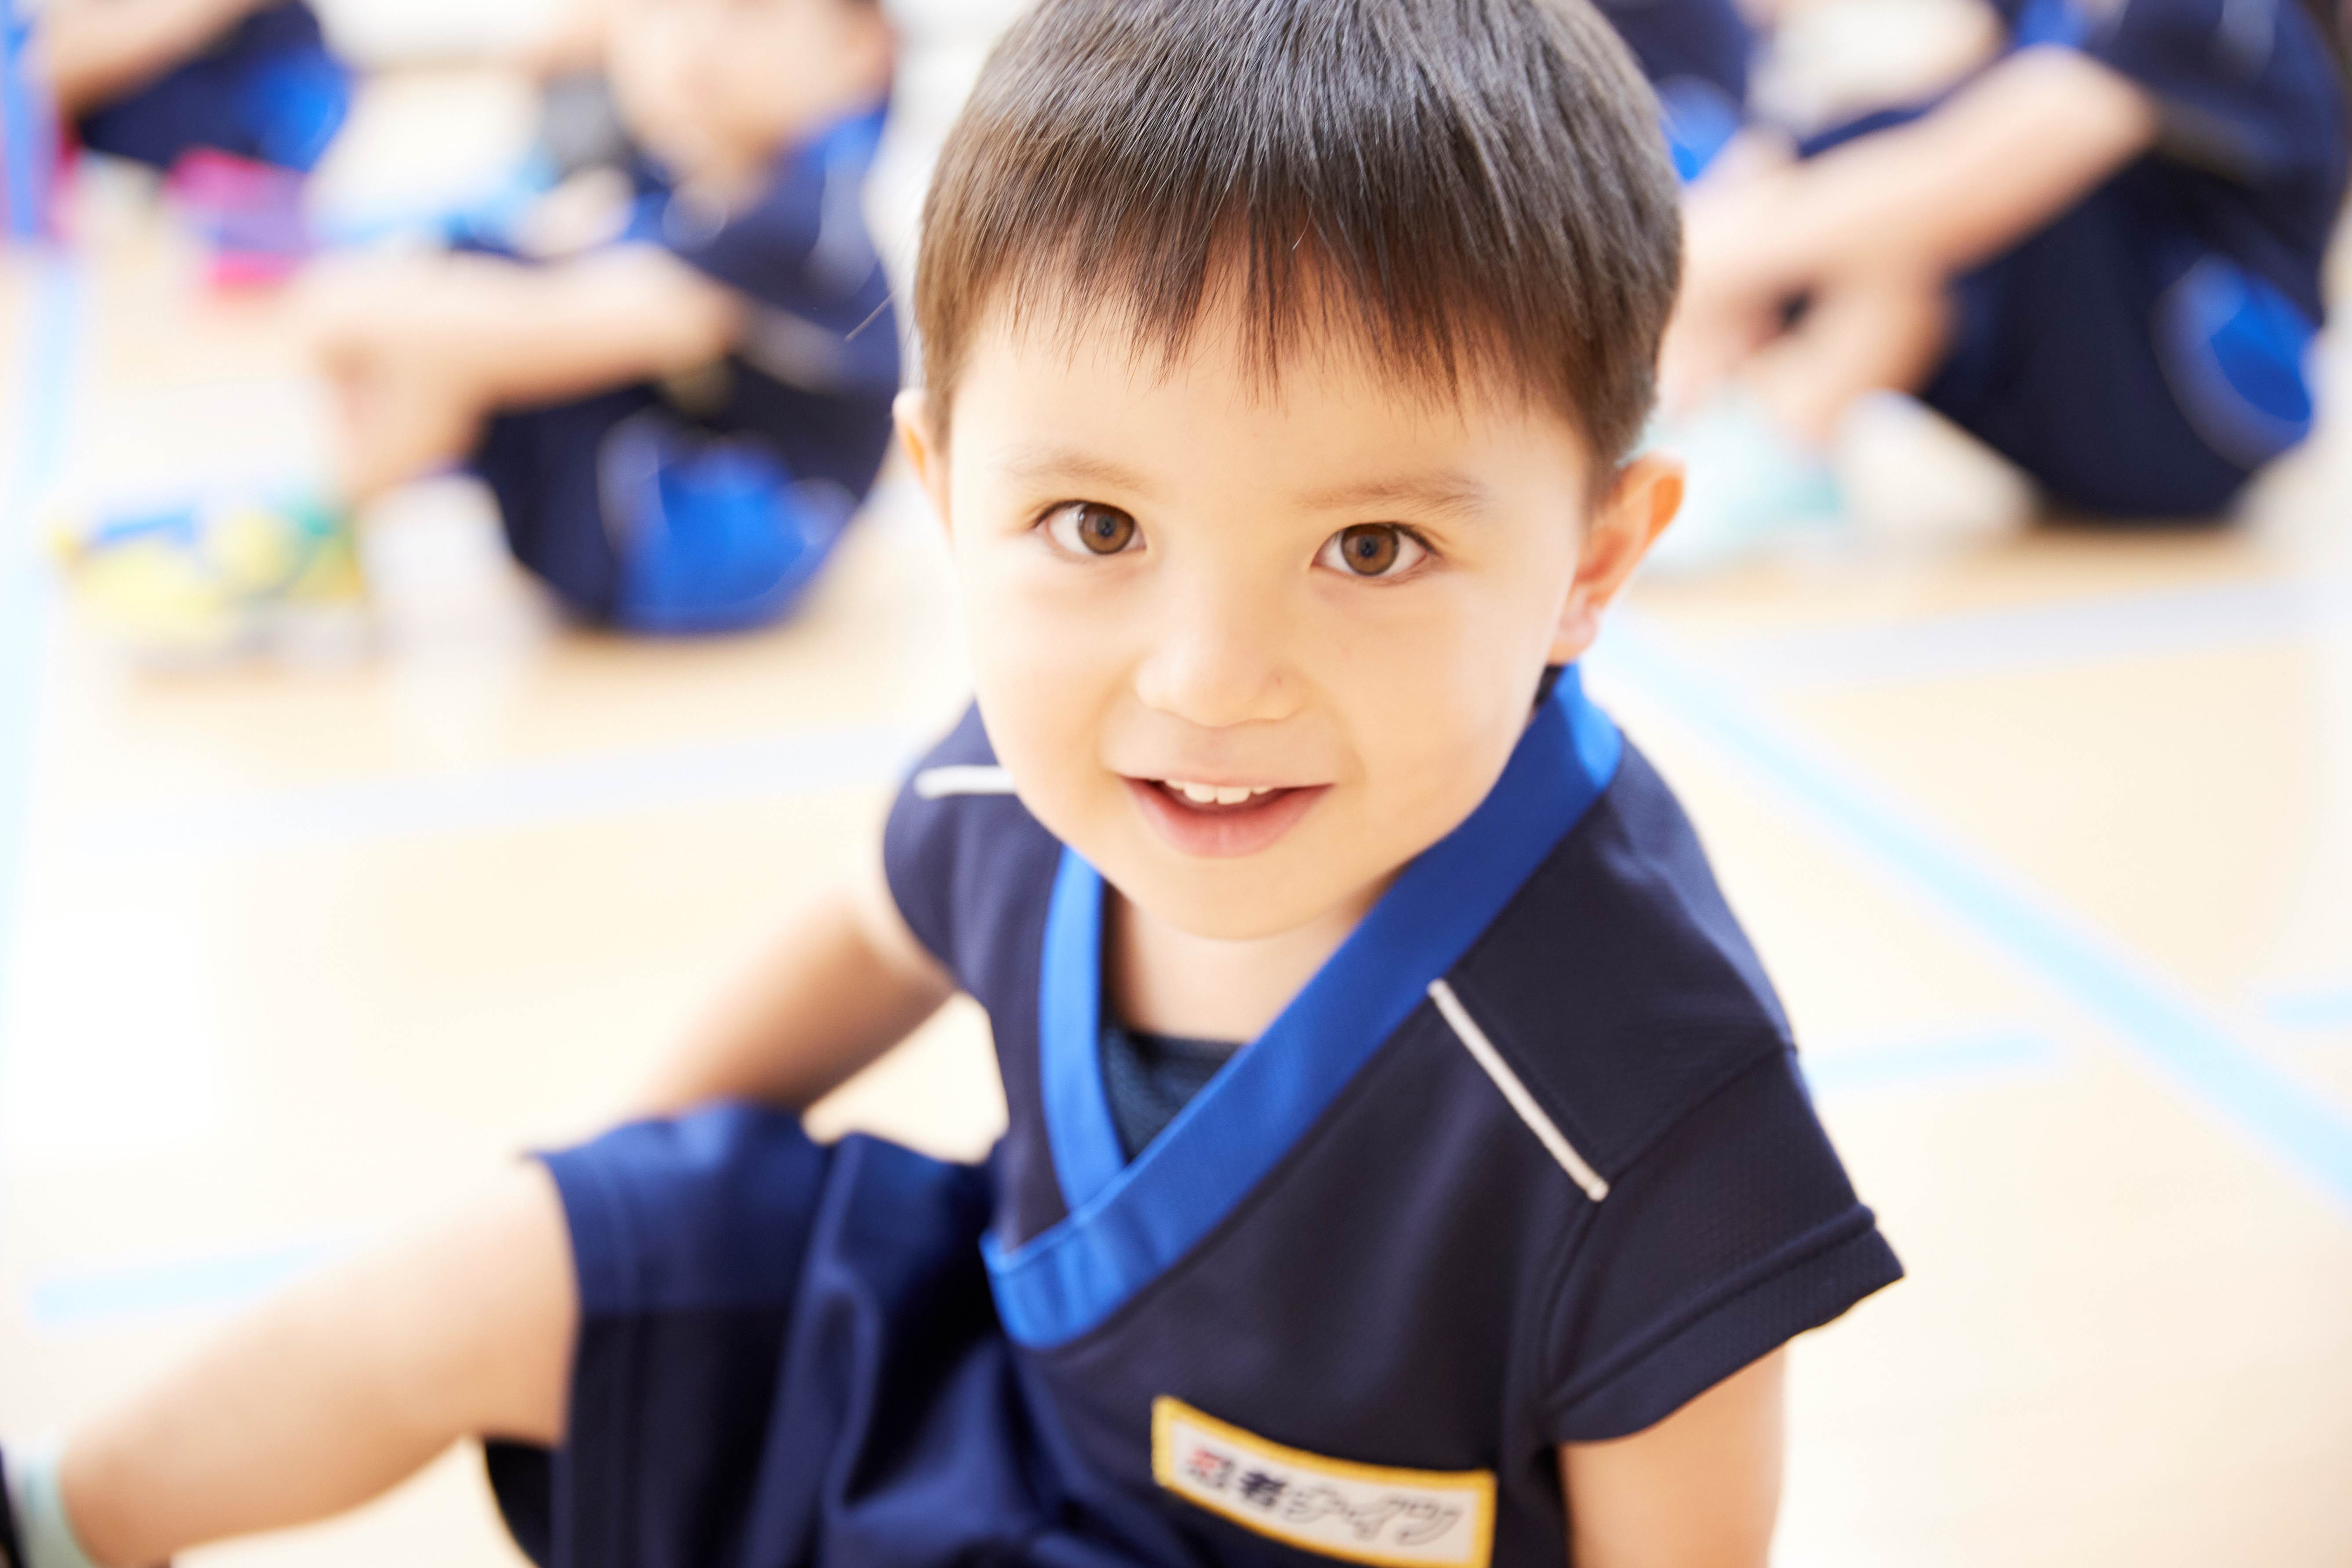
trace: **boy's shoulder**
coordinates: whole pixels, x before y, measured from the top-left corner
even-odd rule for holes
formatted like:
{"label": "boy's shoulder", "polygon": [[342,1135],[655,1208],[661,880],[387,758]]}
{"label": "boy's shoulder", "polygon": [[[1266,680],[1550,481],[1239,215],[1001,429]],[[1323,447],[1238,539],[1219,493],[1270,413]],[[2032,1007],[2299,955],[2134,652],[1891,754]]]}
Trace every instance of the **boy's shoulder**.
{"label": "boy's shoulder", "polygon": [[910,930],[970,994],[992,1010],[1000,992],[1024,972],[1020,950],[1042,940],[1045,902],[1063,847],[1015,795],[1009,773],[998,762],[976,703],[908,773],[885,827],[884,863],[890,891]]}
{"label": "boy's shoulder", "polygon": [[1623,1170],[1689,1110],[1748,1070],[1791,1049],[1787,1017],[1756,953],[1720,890],[1697,835],[1667,784],[1630,742],[1611,784],[1451,973],[1447,983],[1531,1096],[1601,1172]]}

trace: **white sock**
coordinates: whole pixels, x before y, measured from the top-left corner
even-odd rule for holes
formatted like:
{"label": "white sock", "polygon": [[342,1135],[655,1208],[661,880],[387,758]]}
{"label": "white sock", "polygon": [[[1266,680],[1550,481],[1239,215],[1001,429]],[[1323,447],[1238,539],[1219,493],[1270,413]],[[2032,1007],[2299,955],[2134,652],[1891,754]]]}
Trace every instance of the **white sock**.
{"label": "white sock", "polygon": [[58,1476],[63,1444],[52,1436],[9,1454],[5,1468],[8,1502],[13,1512],[26,1560],[20,1568],[99,1568],[84,1551],[66,1516]]}

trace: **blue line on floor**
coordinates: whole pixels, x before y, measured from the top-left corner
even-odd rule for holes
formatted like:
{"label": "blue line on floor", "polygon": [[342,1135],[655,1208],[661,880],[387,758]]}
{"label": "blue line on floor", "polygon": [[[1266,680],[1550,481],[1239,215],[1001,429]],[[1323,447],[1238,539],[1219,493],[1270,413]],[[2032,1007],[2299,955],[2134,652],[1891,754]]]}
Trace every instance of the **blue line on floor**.
{"label": "blue line on floor", "polygon": [[1946,1084],[1955,1080],[2007,1079],[2044,1073],[2057,1068],[2064,1059],[2055,1045],[2041,1034],[2022,1030],[1934,1038],[1856,1048],[1801,1050],[1799,1059],[1808,1084],[1818,1093],[1837,1095],[1850,1092]]}
{"label": "blue line on floor", "polygon": [[1593,661],[1596,671],[1636,689],[1777,787],[1829,829],[1921,889],[1997,947],[2106,1024],[2140,1060],[2352,1209],[2352,1127],[2312,1093],[2235,1038],[2194,1000],[2116,942],[2031,888],[2002,876],[1985,855],[1923,822],[1853,773],[1801,743],[1758,713],[1725,676],[1690,667],[1637,613],[1622,612]]}
{"label": "blue line on floor", "polygon": [[93,813],[72,823],[73,846],[79,853],[141,858],[289,852],[373,841],[507,831],[632,814],[674,812],[684,807],[887,785],[919,755],[925,739],[912,731],[886,725],[782,733],[653,752],[595,753],[455,773],[357,779],[237,795],[223,801]]}
{"label": "blue line on floor", "polygon": [[47,576],[32,552],[31,513],[63,462],[81,328],[83,282],[70,257],[44,248],[28,252],[23,297],[25,356],[17,370],[17,390],[25,401],[11,457],[15,478],[0,501],[0,1093],[5,1093],[9,1075],[8,1003],[16,925],[22,904],[28,812],[48,614]]}
{"label": "blue line on floor", "polygon": [[2352,1030],[2352,984],[2342,987],[2284,994],[2271,997],[2264,1005],[2263,1014],[2275,1027],[2294,1033],[2325,1033]]}
{"label": "blue line on floor", "polygon": [[247,1305],[350,1250],[348,1241],[313,1240],[247,1252],[64,1277],[35,1283],[31,1291],[31,1315],[36,1327],[47,1331],[96,1327],[126,1319],[184,1312],[217,1312]]}
{"label": "blue line on floor", "polygon": [[[48,618],[47,576],[33,554],[30,514],[62,463],[79,325],[82,285],[71,259],[53,252],[31,252],[22,307],[26,318],[25,358],[17,373],[25,405],[13,456],[14,479],[0,508],[0,1003],[5,1003],[21,890],[42,661]],[[5,1028],[5,1007],[0,1005],[0,1029]],[[0,1039],[0,1063],[5,1061],[5,1039]]]}
{"label": "blue line on floor", "polygon": [[1733,661],[1751,687],[1880,687],[1915,681],[2036,671],[2272,643],[2315,635],[2352,616],[2352,603],[2323,583],[2261,579],[1847,626],[1759,632],[1676,634],[1685,647],[1709,662]]}

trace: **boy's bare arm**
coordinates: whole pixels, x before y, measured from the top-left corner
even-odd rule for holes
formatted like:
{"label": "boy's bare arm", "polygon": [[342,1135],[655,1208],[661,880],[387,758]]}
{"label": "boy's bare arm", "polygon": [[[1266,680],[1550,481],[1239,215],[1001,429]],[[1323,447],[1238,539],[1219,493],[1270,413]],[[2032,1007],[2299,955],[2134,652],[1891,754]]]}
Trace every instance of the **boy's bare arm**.
{"label": "boy's bare arm", "polygon": [[[2071,48],[2032,47],[2009,58],[1914,123],[1866,136],[1801,163],[1760,137],[1747,139],[1692,189],[1685,204],[1685,259],[1682,291],[1661,358],[1661,393],[1671,412],[1685,412],[1780,332],[1789,299],[1885,298],[1890,289],[1933,303],[1949,278],[2003,250],[2061,214],[2152,143],[2157,132],[2156,105],[2128,79]],[[1861,365],[1832,362],[1832,386],[1889,374],[1865,353]],[[1781,410],[1801,429],[1834,420],[1843,402],[1829,413]]]}
{"label": "boy's bare arm", "polygon": [[454,396],[478,410],[558,402],[699,368],[722,357],[737,336],[744,307],[736,294],[664,250],[633,243],[561,262],[534,266],[477,254],[353,261],[323,268],[306,282],[297,307],[330,370],[361,373],[399,363],[415,364]]}
{"label": "boy's bare arm", "polygon": [[556,403],[705,366],[720,358],[735,338],[743,307],[736,295],[665,251],[630,244],[555,264],[534,267],[485,256],[361,257],[325,262],[307,274],[294,301],[297,317],[341,407],[340,479],[352,500],[362,500],[463,457],[478,438],[480,422],[501,408]]}
{"label": "boy's bare arm", "polygon": [[1581,1568],[1765,1568],[1777,1516],[1781,1482],[1785,1351],[1776,1351],[1696,1398],[1666,1419],[1636,1435],[1612,1442],[1561,1446],[1560,1464],[1570,1526],[1570,1558]]}
{"label": "boy's bare arm", "polygon": [[59,112],[71,119],[143,85],[191,58],[257,6],[257,0],[61,0],[40,14],[36,46],[37,68],[44,77]]}
{"label": "boy's bare arm", "polygon": [[598,393],[616,385],[698,369],[723,356],[738,335],[744,307],[739,296],[673,256],[650,245],[623,245],[547,266],[524,266],[480,257],[451,257],[452,286],[476,297],[452,303],[476,307],[478,329],[460,344],[487,404],[501,405],[550,402]]}
{"label": "boy's bare arm", "polygon": [[2154,143],[2159,127],[2156,102],[2128,79],[2074,49],[2052,46],[2026,48],[1991,68],[1921,119],[1758,176],[1694,188],[1689,213],[1692,259],[1701,289],[1717,268],[1734,272],[1743,289],[1783,296],[1839,274],[1872,268],[1954,274],[1996,255],[2057,216]]}
{"label": "boy's bare arm", "polygon": [[794,916],[759,963],[687,1046],[663,1066],[637,1108],[647,1114],[671,1114],[716,1099],[748,1099],[798,1110],[814,1102],[915,1029],[953,994],[955,984],[906,928],[887,887],[877,854],[868,870],[820,896]]}

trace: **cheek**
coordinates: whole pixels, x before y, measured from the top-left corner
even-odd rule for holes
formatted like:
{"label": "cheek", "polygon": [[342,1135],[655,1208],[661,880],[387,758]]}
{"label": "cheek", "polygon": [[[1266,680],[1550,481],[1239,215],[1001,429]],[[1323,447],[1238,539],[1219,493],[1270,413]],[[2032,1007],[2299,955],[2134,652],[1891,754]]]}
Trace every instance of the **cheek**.
{"label": "cheek", "polygon": [[1478,781],[1498,772],[1522,729],[1549,644],[1554,619],[1541,570],[1530,570],[1431,584],[1424,595],[1400,593],[1396,608],[1352,617],[1333,634],[1323,683],[1349,710],[1347,723],[1366,773],[1390,810],[1404,817],[1459,817],[1484,791]]}
{"label": "cheek", "polygon": [[965,607],[972,681],[1000,756],[1023,779],[1024,791],[1047,810],[1069,795],[1081,773],[1094,771],[1099,720],[1119,691],[1120,657],[1093,596],[1078,593],[1066,566],[1039,559],[1029,541],[959,542],[954,552]]}
{"label": "cheek", "polygon": [[1490,707],[1494,693],[1523,668],[1531,682],[1549,646],[1554,619],[1544,591],[1528,575],[1486,573],[1389,590],[1342,586],[1358,603],[1325,615],[1320,658],[1331,683],[1383,710],[1419,717],[1429,728],[1446,729],[1455,714],[1475,715]]}

